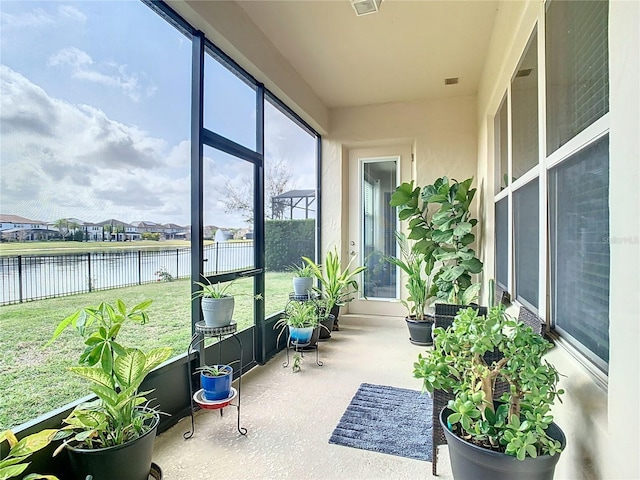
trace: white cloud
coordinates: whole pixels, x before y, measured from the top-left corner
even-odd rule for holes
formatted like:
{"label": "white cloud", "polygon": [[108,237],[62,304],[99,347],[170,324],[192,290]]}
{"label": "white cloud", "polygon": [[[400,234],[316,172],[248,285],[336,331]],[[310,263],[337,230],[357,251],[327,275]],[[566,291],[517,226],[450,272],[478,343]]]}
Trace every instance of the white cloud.
{"label": "white cloud", "polygon": [[190,220],[190,202],[189,159],[182,154],[188,150],[188,142],[184,141],[177,145],[168,145],[164,140],[152,137],[138,127],[124,124],[108,118],[104,112],[92,106],[72,104],[50,96],[41,88],[10,68],[0,64],[0,128],[2,132],[2,141],[0,145],[0,167],[2,171],[0,182],[1,201],[3,213],[23,215],[42,220],[50,220],[63,217],[76,217],[86,221],[100,221],[112,217],[128,221],[146,219],[164,223],[188,224]]}
{"label": "white cloud", "polygon": [[75,47],[67,47],[50,56],[48,62],[48,66],[61,67],[67,66],[71,68],[71,77],[77,79],[97,83],[106,86],[120,89],[133,101],[138,102],[141,98],[143,94],[147,97],[153,96],[157,89],[153,84],[141,86],[138,76],[127,72],[127,65],[121,65],[111,62],[96,63],[88,53]]}
{"label": "white cloud", "polygon": [[60,17],[75,20],[84,23],[87,19],[86,15],[76,8],[72,6],[68,5],[60,5],[58,8],[58,14]]}

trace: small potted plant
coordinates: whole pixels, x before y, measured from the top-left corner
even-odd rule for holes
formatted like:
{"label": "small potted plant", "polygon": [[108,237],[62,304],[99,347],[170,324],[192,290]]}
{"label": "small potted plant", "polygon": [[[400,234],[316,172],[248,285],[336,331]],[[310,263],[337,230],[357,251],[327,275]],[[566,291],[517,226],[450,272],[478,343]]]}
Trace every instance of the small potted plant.
{"label": "small potted plant", "polygon": [[145,353],[139,349],[122,345],[119,340],[119,335],[126,326],[132,323],[143,325],[149,322],[147,310],[152,301],[148,300],[128,309],[122,300],[117,300],[114,305],[103,303],[95,307],[86,307],[63,319],[58,325],[48,346],[68,327],[74,327],[83,338],[86,347],[79,358],[79,366],[69,368],[72,373],[90,382],[90,389],[98,398],[78,405],[64,421],[66,425],[60,431],[67,433],[67,438],[56,451],[54,455],[66,447],[74,474],[74,478],[84,479],[91,474],[94,480],[139,480],[148,478],[150,472],[154,441],[159,421],[159,411],[149,407],[146,397],[149,392],[139,392],[139,387],[150,372],[170,357],[173,351],[170,347],[157,347]]}
{"label": "small potted plant", "polygon": [[232,379],[233,379],[233,368],[229,365],[213,365],[209,366],[202,366],[196,370],[200,372],[201,386],[205,400],[214,401],[228,399],[230,395]]}
{"label": "small potted plant", "polygon": [[292,265],[287,269],[294,273],[293,282],[293,286],[294,294],[298,296],[310,295],[313,288],[313,272],[309,265],[303,262],[301,265],[296,264]]}
{"label": "small potted plant", "polygon": [[227,294],[234,281],[223,284],[219,283],[212,284],[205,276],[206,283],[197,281],[193,283],[201,287],[201,288],[192,294],[192,300],[201,298],[201,307],[205,324],[210,327],[221,327],[229,325],[232,321],[235,303],[234,296]]}
{"label": "small potted plant", "polygon": [[417,252],[410,246],[406,235],[400,232],[396,232],[396,239],[401,251],[401,258],[386,255],[385,259],[392,264],[400,268],[406,275],[407,281],[406,286],[408,294],[408,299],[400,301],[408,309],[408,315],[405,319],[409,330],[411,343],[424,346],[432,344],[432,328],[434,320],[433,315],[425,312],[429,301],[430,277],[434,264],[434,260],[423,253]]}
{"label": "small potted plant", "polygon": [[549,409],[564,391],[556,388],[559,377],[557,370],[542,358],[552,345],[528,326],[509,317],[502,306],[490,308],[487,317],[481,316],[472,308],[460,310],[450,328],[435,328],[434,351],[420,356],[414,366],[414,376],[423,380],[423,388],[430,392],[440,389],[453,393],[453,398],[439,416],[449,447],[453,476],[457,479],[509,479],[526,477],[532,479],[551,479],[560,453],[566,443],[564,435],[554,422]]}
{"label": "small potted plant", "polygon": [[342,269],[341,262],[336,248],[332,251],[328,251],[325,257],[325,261],[322,267],[318,265],[312,260],[306,257],[302,257],[305,262],[309,265],[315,277],[320,281],[321,287],[320,292],[329,304],[333,306],[330,312],[335,316],[334,330],[338,329],[337,325],[340,307],[346,303],[352,300],[353,296],[358,290],[357,276],[366,269],[366,266],[359,266],[351,271],[351,265],[356,257],[353,257],[344,269]]}
{"label": "small potted plant", "polygon": [[281,330],[277,340],[279,343],[280,338],[286,327],[289,331],[289,341],[299,345],[306,344],[310,344],[313,334],[319,323],[316,306],[313,302],[300,302],[294,301],[288,305],[284,315],[274,324],[274,328],[280,328]]}

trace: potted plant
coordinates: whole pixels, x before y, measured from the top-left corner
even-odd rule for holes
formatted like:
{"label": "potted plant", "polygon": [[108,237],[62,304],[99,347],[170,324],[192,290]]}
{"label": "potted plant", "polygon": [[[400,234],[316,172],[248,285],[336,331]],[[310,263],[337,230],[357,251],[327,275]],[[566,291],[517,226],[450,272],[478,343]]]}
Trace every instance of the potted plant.
{"label": "potted plant", "polygon": [[433,279],[430,294],[441,302],[458,305],[468,305],[477,299],[480,289],[480,283],[472,283],[472,275],[482,272],[483,265],[470,246],[476,239],[472,231],[478,220],[471,217],[470,206],[477,190],[471,187],[473,177],[461,182],[443,176],[424,188],[414,187],[413,181],[400,185],[392,195],[390,205],[398,208],[398,216],[401,221],[409,220],[408,228],[410,232],[408,238],[416,241],[414,248],[416,252],[424,254],[428,261],[433,261],[437,266]]}
{"label": "potted plant", "polygon": [[209,366],[202,366],[196,370],[200,372],[201,386],[205,400],[214,401],[228,399],[230,395],[232,379],[233,379],[233,368],[229,365],[213,365]]}
{"label": "potted plant", "polygon": [[302,257],[312,270],[315,277],[319,280],[321,287],[319,290],[328,303],[332,305],[331,313],[335,316],[334,330],[338,330],[337,326],[340,307],[351,300],[353,295],[358,289],[357,276],[367,268],[363,265],[351,270],[351,265],[355,259],[354,256],[343,270],[337,250],[334,246],[334,251],[328,251],[325,257],[325,261],[322,267],[318,265],[312,260],[306,257]]}
{"label": "potted plant", "polygon": [[78,359],[79,366],[69,368],[72,373],[90,382],[90,390],[99,398],[78,405],[64,421],[66,425],[62,429],[68,436],[54,454],[67,447],[75,478],[84,480],[89,474],[95,479],[146,480],[150,473],[154,439],[159,422],[159,414],[157,410],[148,406],[146,396],[150,391],[142,392],[138,389],[148,373],[170,357],[173,350],[168,347],[155,348],[146,353],[136,348],[122,345],[118,338],[123,328],[132,323],[143,325],[149,321],[147,310],[152,301],[148,300],[128,309],[122,300],[117,300],[115,304],[102,303],[96,307],[85,307],[62,320],[58,325],[48,346],[69,326],[74,327],[84,339],[86,347]]}
{"label": "potted plant", "polygon": [[316,307],[313,302],[303,302],[293,301],[288,304],[283,317],[274,324],[274,328],[280,328],[281,330],[276,342],[279,342],[281,335],[287,327],[289,331],[289,341],[299,345],[306,344],[311,344],[311,340],[314,332],[319,323]]}
{"label": "potted plant", "polygon": [[298,296],[309,295],[313,288],[313,272],[309,265],[303,262],[301,265],[295,264],[288,267],[288,270],[294,273],[293,282],[293,286],[294,294]]}
{"label": "potted plant", "polygon": [[406,275],[407,281],[406,286],[408,294],[407,300],[400,300],[409,312],[405,319],[409,330],[411,343],[424,346],[432,344],[432,328],[434,319],[432,314],[427,314],[426,310],[429,301],[430,277],[434,264],[433,257],[428,257],[423,253],[417,252],[410,246],[406,235],[401,232],[396,232],[396,239],[400,249],[401,257],[385,256],[386,260],[402,270]]}
{"label": "potted plant", "polygon": [[477,311],[471,308],[460,310],[450,329],[436,328],[433,351],[419,357],[414,366],[414,376],[422,380],[424,389],[430,392],[440,389],[453,393],[453,399],[439,415],[448,442],[453,475],[457,479],[511,479],[516,478],[551,479],[560,453],[566,443],[564,435],[554,422],[549,409],[564,391],[556,388],[559,377],[557,370],[542,358],[552,345],[528,326],[507,316],[503,306],[490,308],[487,317],[478,315]]}
{"label": "potted plant", "polygon": [[[44,448],[57,438],[58,433],[58,429],[47,429],[27,436],[19,440],[10,429],[0,433],[0,444],[7,440],[10,449],[4,458],[0,458],[0,479],[6,479],[15,478],[22,474],[30,465],[29,458],[32,454]],[[31,473],[21,478],[24,480],[58,480],[58,477],[51,475],[43,475],[35,473]]]}
{"label": "potted plant", "polygon": [[199,298],[201,299],[201,307],[205,323],[208,327],[221,327],[229,325],[232,321],[235,302],[234,297],[227,293],[234,282],[229,282],[224,284],[218,283],[213,284],[205,277],[206,283],[196,281],[195,284],[202,288],[192,293],[192,300]]}

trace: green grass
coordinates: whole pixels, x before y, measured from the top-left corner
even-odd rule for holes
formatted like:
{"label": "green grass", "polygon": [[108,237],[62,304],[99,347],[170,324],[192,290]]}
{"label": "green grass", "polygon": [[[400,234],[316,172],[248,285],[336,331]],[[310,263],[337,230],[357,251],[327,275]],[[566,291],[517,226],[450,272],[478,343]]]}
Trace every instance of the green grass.
{"label": "green grass", "polygon": [[[190,241],[182,240],[167,240],[162,242],[149,240],[139,240],[141,241],[123,242],[81,242],[67,241],[13,242],[0,244],[0,256],[30,255],[41,254],[72,253],[81,253],[97,251],[120,250],[161,250],[177,248],[190,248],[191,244]],[[214,242],[205,240],[204,244],[210,244]]]}
{"label": "green grass", "polygon": [[[84,348],[81,337],[73,330],[65,331],[50,347],[44,347],[60,320],[82,307],[121,299],[130,307],[146,299],[154,299],[149,311],[150,322],[144,326],[130,325],[119,337],[125,346],[135,346],[144,350],[159,346],[171,346],[177,355],[185,352],[191,337],[190,316],[190,283],[187,279],[172,282],[162,282],[25,303],[0,307],[0,425],[0,431],[20,424],[90,393],[85,382],[67,373],[67,368],[74,365]],[[267,316],[285,308],[291,288],[291,273],[266,273],[265,309]],[[233,283],[232,292],[236,297],[234,317],[240,330],[253,325],[253,279],[247,278]]]}

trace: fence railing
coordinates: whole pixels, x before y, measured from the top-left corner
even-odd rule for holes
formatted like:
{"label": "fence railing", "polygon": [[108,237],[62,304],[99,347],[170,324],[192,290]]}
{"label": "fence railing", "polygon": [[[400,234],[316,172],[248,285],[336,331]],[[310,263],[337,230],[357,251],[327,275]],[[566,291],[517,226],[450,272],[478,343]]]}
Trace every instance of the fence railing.
{"label": "fence railing", "polygon": [[[191,249],[170,249],[157,251],[145,250],[90,252],[74,254],[0,257],[0,305],[5,305],[36,300],[149,283],[162,280],[159,271],[165,271],[175,279],[191,277]],[[204,272],[208,275],[246,269],[254,267],[253,241],[217,243],[204,246]]]}

